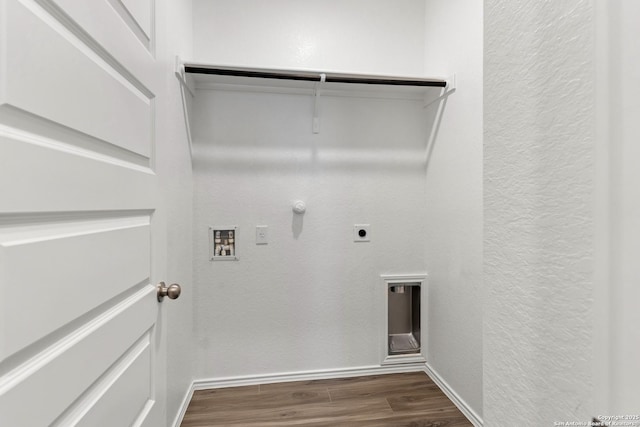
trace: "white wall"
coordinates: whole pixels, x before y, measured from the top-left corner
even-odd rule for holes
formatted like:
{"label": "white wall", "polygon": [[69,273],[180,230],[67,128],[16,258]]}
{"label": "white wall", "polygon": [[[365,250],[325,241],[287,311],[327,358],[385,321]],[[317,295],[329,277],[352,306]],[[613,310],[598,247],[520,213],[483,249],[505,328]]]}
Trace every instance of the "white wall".
{"label": "white wall", "polygon": [[[194,109],[195,224],[196,322],[199,379],[380,365],[380,327],[384,312],[380,303],[383,287],[379,275],[385,273],[412,273],[424,271],[425,222],[424,176],[425,142],[428,127],[421,102],[322,96],[321,133],[311,134],[312,98],[306,95],[295,95],[199,90]],[[237,225],[238,261],[208,261],[208,226],[213,225]],[[371,243],[353,243],[353,224],[371,223]],[[261,247],[255,244],[255,225],[269,225],[270,244]],[[296,198],[307,202],[307,212],[299,218],[290,207]]]}
{"label": "white wall", "polygon": [[428,167],[426,173],[426,193],[427,211],[423,220],[426,224],[426,260],[429,273],[429,344],[428,363],[459,395],[478,416],[482,416],[483,395],[482,390],[482,296],[483,292],[482,267],[482,161],[482,137],[483,13],[482,3],[471,0],[433,0],[426,2],[425,25],[425,68],[436,74],[447,75],[456,74],[458,90],[441,104],[439,126],[431,144]]}
{"label": "white wall", "polygon": [[[194,109],[195,224],[196,320],[199,379],[379,365],[383,314],[380,274],[424,272],[424,186],[425,144],[430,122],[419,101],[367,99],[325,96],[321,98],[321,134],[311,134],[312,104],[311,96],[199,90]],[[281,68],[302,68],[413,75],[423,75],[423,0],[394,2],[357,0],[321,2],[284,0],[268,2],[245,1],[194,1],[194,59],[216,63]],[[238,225],[239,262],[209,262],[208,257],[208,225]],[[352,234],[355,223],[371,223],[372,243],[354,243]],[[266,246],[255,246],[255,225],[268,225],[271,242]],[[290,204],[297,198],[307,201],[308,210],[304,217],[295,217]]]}
{"label": "white wall", "polygon": [[[378,302],[379,274],[429,271],[428,343],[430,364],[478,415],[482,415],[482,313],[480,288],[482,269],[482,6],[476,2],[374,1],[309,2],[304,1],[195,1],[194,59],[216,63],[283,68],[309,68],[412,75],[447,75],[456,71],[462,89],[448,101],[427,165],[427,142],[434,129],[438,108],[422,109],[420,103],[323,97],[321,135],[310,134],[312,100],[305,96],[199,91],[195,107],[195,190],[196,315],[198,348],[202,350],[196,376],[207,378],[379,364],[379,329],[383,314]],[[207,227],[214,224],[240,225],[240,262],[236,263],[208,262]],[[374,236],[372,244],[353,244],[350,232],[354,223],[371,223]],[[296,198],[306,199],[310,206],[300,231],[289,205]],[[254,246],[255,225],[269,224],[273,241],[268,247]]]}
{"label": "white wall", "polygon": [[638,413],[640,407],[640,369],[637,364],[640,357],[640,312],[637,305],[640,300],[639,273],[637,260],[640,255],[640,198],[638,192],[639,175],[637,161],[640,156],[640,123],[638,119],[640,111],[640,55],[638,51],[640,5],[636,2],[623,0],[611,7],[612,52],[611,75],[616,81],[611,87],[612,127],[612,165],[613,213],[612,217],[613,253],[615,257],[613,262],[612,317],[613,329],[611,347],[612,385],[611,414]]}
{"label": "white wall", "polygon": [[173,73],[176,55],[187,58],[191,53],[191,11],[190,2],[168,0],[156,2],[156,7],[164,9],[156,15],[168,17],[166,22],[160,22],[157,29],[158,41],[157,57],[163,62],[166,71],[162,99],[156,111],[158,122],[162,124],[159,139],[169,147],[164,152],[167,156],[156,156],[157,168],[173,171],[170,176],[160,175],[161,183],[166,200],[164,204],[167,208],[167,273],[164,279],[169,283],[179,283],[182,287],[182,293],[179,299],[172,301],[166,299],[160,307],[164,312],[167,337],[167,422],[173,423],[193,379],[193,297],[194,293],[192,228],[193,218],[193,183],[191,159],[182,106],[182,97],[179,84]]}
{"label": "white wall", "polygon": [[423,32],[424,0],[330,0],[321,2],[309,0],[194,0],[194,59],[221,64],[278,68],[303,68],[371,73],[411,75],[423,75]]}
{"label": "white wall", "polygon": [[598,214],[599,272],[595,296],[597,309],[596,336],[593,345],[595,355],[596,395],[596,409],[598,414],[618,414],[637,413],[640,407],[640,389],[636,386],[640,381],[640,369],[637,362],[640,358],[640,311],[636,308],[640,297],[640,289],[637,284],[640,277],[637,267],[637,260],[640,255],[640,245],[637,238],[640,232],[640,197],[637,190],[640,174],[636,161],[640,154],[637,142],[640,138],[640,123],[637,119],[640,109],[640,83],[637,77],[640,72],[640,55],[636,46],[640,31],[637,23],[640,18],[640,4],[631,0],[596,1],[598,60],[596,94],[598,121]]}
{"label": "white wall", "polygon": [[487,0],[485,4],[484,37],[484,115],[485,125],[484,158],[484,276],[486,291],[484,305],[484,418],[487,426],[552,425],[554,421],[589,421],[591,414],[593,388],[591,362],[593,332],[592,320],[594,259],[594,131],[594,33],[593,10],[590,2],[579,0],[556,2],[514,2]]}

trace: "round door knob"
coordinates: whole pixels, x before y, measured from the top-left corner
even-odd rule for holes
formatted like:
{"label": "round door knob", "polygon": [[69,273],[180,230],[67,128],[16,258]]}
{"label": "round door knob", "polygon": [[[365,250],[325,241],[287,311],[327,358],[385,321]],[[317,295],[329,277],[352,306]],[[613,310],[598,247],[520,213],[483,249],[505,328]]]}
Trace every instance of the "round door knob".
{"label": "round door knob", "polygon": [[177,284],[173,284],[167,287],[165,282],[160,282],[157,286],[157,298],[159,302],[163,301],[164,297],[168,297],[170,299],[176,299],[180,296],[181,292],[181,287]]}

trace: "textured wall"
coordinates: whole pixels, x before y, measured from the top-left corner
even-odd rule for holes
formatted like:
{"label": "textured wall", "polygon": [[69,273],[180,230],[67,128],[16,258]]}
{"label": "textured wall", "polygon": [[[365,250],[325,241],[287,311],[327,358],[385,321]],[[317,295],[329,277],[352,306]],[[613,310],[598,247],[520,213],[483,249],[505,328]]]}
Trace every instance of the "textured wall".
{"label": "textured wall", "polygon": [[[195,311],[198,357],[197,378],[210,378],[379,365],[381,322],[385,312],[380,303],[383,290],[380,273],[412,273],[424,271],[424,155],[427,126],[420,101],[383,100],[322,96],[321,101],[321,133],[311,134],[312,102],[311,96],[200,90],[195,101],[194,152],[195,182]],[[208,232],[209,225],[238,225],[237,240],[239,261],[208,261]],[[371,243],[353,242],[353,224],[371,223]],[[268,225],[270,242],[265,246],[255,244],[255,225]],[[292,202],[298,198],[307,202],[307,211],[301,218],[291,211]]]}
{"label": "textured wall", "polygon": [[591,380],[592,322],[589,315],[592,305],[593,275],[594,109],[594,85],[593,56],[594,48],[593,11],[590,1],[571,0],[559,2],[513,2],[501,0],[486,0],[485,4],[484,77],[484,265],[486,293],[484,303],[484,418],[487,426],[529,426],[552,425],[554,421],[585,421],[589,420],[593,385]]}
{"label": "textured wall", "polygon": [[482,3],[471,0],[438,0],[426,2],[425,68],[429,72],[445,75],[456,73],[458,89],[443,106],[438,132],[432,143],[426,176],[427,226],[427,247],[426,260],[429,273],[430,296],[429,303],[429,345],[428,362],[478,415],[482,415],[482,183],[482,70],[483,64],[482,47]]}
{"label": "textured wall", "polygon": [[421,75],[423,70],[423,30],[424,0],[327,0],[323,1],[301,0],[194,0],[194,53],[196,59],[213,63],[278,68],[304,68],[368,73]]}

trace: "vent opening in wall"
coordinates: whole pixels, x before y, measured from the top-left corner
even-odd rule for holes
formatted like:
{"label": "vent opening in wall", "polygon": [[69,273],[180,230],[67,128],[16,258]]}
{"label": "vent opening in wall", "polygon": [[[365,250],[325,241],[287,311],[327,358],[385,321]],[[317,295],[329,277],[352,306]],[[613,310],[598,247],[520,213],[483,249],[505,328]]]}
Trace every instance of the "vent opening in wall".
{"label": "vent opening in wall", "polygon": [[390,355],[401,354],[411,354],[420,353],[420,345],[421,339],[420,332],[420,284],[408,283],[407,284],[395,285],[389,287],[388,303],[388,346]]}
{"label": "vent opening in wall", "polygon": [[383,357],[382,364],[425,362],[423,348],[423,297],[422,293],[425,276],[412,277],[400,276],[393,277],[383,276],[386,296],[385,305],[386,312]]}

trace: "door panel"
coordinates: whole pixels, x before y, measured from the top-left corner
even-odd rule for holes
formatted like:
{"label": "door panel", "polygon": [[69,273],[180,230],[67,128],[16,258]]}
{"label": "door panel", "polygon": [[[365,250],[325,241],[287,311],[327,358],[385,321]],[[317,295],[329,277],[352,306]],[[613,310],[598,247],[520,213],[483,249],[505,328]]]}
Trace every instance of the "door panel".
{"label": "door panel", "polygon": [[[129,13],[121,1],[101,0],[82,2],[66,0],[0,0],[0,213],[0,409],[0,425],[24,427],[87,425],[92,426],[164,426],[164,352],[162,314],[154,285],[164,278],[165,250],[159,246],[166,241],[162,197],[154,163],[156,151],[155,95],[164,80],[162,65],[153,58],[154,1],[143,2],[149,16],[139,11]],[[132,18],[146,20],[148,44],[144,46],[131,28]]]}
{"label": "door panel", "polygon": [[133,81],[100,49],[94,49],[79,38],[64,25],[51,16],[37,4],[29,2],[6,1],[4,34],[7,66],[4,74],[5,94],[3,103],[76,130],[148,158],[151,154],[152,133],[153,93],[137,80]]}
{"label": "door panel", "polygon": [[[0,255],[5,266],[0,273],[0,282],[8,285],[3,287],[3,297],[0,301],[0,314],[4,324],[13,326],[4,331],[0,353],[0,361],[29,344],[43,337],[137,284],[142,283],[148,284],[150,275],[150,243],[149,228],[150,220],[149,216],[62,221],[50,221],[39,216],[36,222],[14,224],[0,228]],[[55,288],[47,291],[48,283],[55,284]]]}
{"label": "door panel", "polygon": [[152,351],[148,334],[142,339],[121,361],[96,389],[92,396],[80,405],[80,408],[86,408],[86,411],[81,410],[74,412],[74,416],[60,420],[53,425],[62,427],[72,425],[91,427],[100,425],[103,420],[111,418],[115,425],[129,426],[132,420],[137,420],[143,417],[150,401],[149,388],[144,386],[151,381],[150,363]]}
{"label": "door panel", "polygon": [[[63,13],[67,15],[81,27],[93,39],[139,80],[142,80],[142,76],[152,76],[155,63],[151,50],[153,39],[145,36],[145,41],[141,42],[135,31],[136,23],[127,21],[121,16],[129,14],[120,0],[102,1],[52,0],[49,7],[53,14]],[[147,7],[151,16],[152,2],[145,1]]]}
{"label": "door panel", "polygon": [[[148,192],[156,180],[150,168],[135,164],[120,149],[107,153],[109,147],[103,152],[88,146],[93,142],[90,138],[80,139],[79,133],[59,132],[55,126],[42,124],[42,134],[34,134],[22,131],[19,127],[27,120],[33,126],[35,119],[23,115],[22,120],[8,121],[14,126],[0,126],[0,168],[7,179],[0,181],[0,208],[2,212],[61,211],[111,211],[116,206],[150,206],[153,202],[153,193]],[[4,110],[0,106],[0,124],[7,117],[2,114]]]}
{"label": "door panel", "polygon": [[147,44],[153,41],[153,20],[154,6],[152,0],[108,0],[116,10],[119,11],[124,21],[128,23],[131,30],[134,33],[140,38],[142,42]]}
{"label": "door panel", "polygon": [[[0,388],[0,402],[1,426],[47,426],[74,408],[70,407],[76,399],[82,399],[89,391],[89,387],[103,376],[109,375],[109,368],[120,358],[126,358],[130,348],[135,348],[138,341],[151,341],[150,331],[156,319],[157,305],[154,288],[146,286],[138,292],[90,320],[43,351],[33,355],[3,378]],[[127,398],[135,400],[142,398],[149,401],[149,383],[139,384],[145,394],[136,396],[134,390],[128,390]],[[98,426],[119,426],[109,418],[105,418]],[[133,420],[123,425],[130,425]],[[148,364],[149,370],[154,369]]]}

